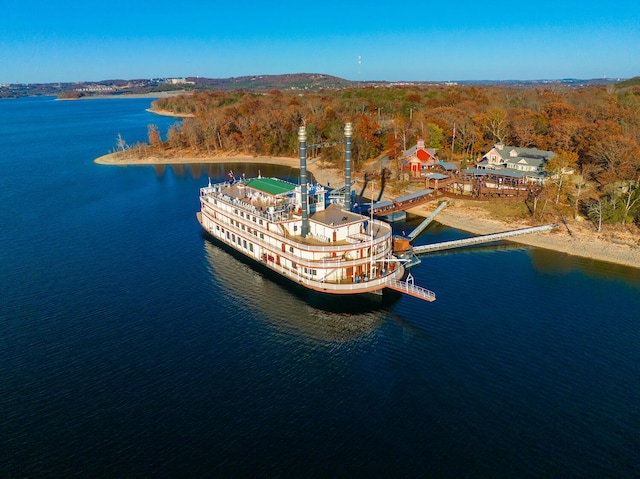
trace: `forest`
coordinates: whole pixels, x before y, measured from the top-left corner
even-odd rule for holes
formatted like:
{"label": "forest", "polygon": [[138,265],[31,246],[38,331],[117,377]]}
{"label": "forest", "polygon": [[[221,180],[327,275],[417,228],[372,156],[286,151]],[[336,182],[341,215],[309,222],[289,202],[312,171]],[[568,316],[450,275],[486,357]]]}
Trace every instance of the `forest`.
{"label": "forest", "polygon": [[[436,149],[441,160],[456,162],[463,168],[472,166],[496,143],[554,151],[557,157],[546,166],[552,180],[547,182],[542,194],[556,213],[588,216],[600,230],[603,224],[640,224],[640,77],[615,84],[572,87],[551,83],[541,87],[464,86],[456,85],[350,88],[310,92],[274,90],[264,93],[241,91],[221,92],[211,91],[155,100],[153,109],[170,111],[185,118],[168,129],[164,139],[156,126],[149,125],[147,149],[159,155],[188,150],[194,157],[234,153],[253,156],[297,156],[297,129],[304,123],[307,128],[309,145],[343,141],[344,122],[351,121],[354,127],[353,148],[354,169],[362,168],[367,160],[384,155],[396,158],[422,138],[428,146]],[[321,153],[324,160],[340,165],[344,153],[338,148],[326,148]],[[310,147],[310,156],[321,154]]]}

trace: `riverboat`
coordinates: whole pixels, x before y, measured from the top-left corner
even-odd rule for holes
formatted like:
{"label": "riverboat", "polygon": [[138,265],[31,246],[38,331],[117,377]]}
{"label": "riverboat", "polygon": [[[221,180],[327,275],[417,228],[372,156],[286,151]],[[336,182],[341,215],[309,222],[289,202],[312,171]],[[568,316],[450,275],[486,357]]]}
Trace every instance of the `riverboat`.
{"label": "riverboat", "polygon": [[304,126],[299,129],[300,157],[300,185],[276,178],[257,177],[236,179],[231,171],[227,181],[207,185],[200,189],[200,210],[197,214],[198,221],[212,237],[282,276],[308,289],[333,295],[381,295],[386,288],[407,292],[407,283],[402,280],[406,272],[405,264],[408,260],[394,253],[394,240],[392,227],[384,221],[351,211],[350,190],[351,124],[345,127],[346,146],[345,193],[338,201],[328,202],[328,189],[320,185],[307,182],[306,165],[306,131]]}

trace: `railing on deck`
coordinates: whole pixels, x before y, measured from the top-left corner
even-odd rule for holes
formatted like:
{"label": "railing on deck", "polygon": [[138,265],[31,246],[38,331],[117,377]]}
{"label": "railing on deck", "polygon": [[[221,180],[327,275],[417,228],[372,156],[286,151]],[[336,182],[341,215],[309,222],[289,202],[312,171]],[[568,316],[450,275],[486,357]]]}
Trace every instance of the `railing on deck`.
{"label": "railing on deck", "polygon": [[387,283],[387,287],[394,290],[425,300],[431,302],[435,301],[436,297],[435,293],[425,288],[421,287],[409,282],[394,280],[389,280]]}

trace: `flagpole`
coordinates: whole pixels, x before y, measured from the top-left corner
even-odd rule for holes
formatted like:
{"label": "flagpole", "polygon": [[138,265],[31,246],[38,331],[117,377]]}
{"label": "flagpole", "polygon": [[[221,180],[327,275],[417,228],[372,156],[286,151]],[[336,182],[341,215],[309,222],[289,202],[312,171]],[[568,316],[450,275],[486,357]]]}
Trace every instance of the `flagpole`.
{"label": "flagpole", "polygon": [[452,155],[451,160],[453,161],[454,148],[454,144],[456,135],[456,126],[454,121],[453,129],[452,142],[451,151]]}

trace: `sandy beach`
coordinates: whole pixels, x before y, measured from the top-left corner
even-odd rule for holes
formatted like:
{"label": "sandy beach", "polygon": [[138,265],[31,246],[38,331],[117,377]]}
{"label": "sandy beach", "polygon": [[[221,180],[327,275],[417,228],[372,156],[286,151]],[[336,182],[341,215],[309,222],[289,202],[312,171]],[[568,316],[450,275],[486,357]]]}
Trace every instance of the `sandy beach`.
{"label": "sandy beach", "polygon": [[[628,235],[613,234],[605,232],[597,233],[591,223],[574,223],[567,226],[559,223],[559,227],[549,232],[513,237],[510,241],[556,251],[570,255],[599,260],[636,268],[640,268],[640,246],[637,238],[633,238]],[[436,220],[443,225],[480,235],[500,232],[515,229],[528,227],[534,225],[524,222],[507,223],[489,218],[487,213],[479,204],[461,200],[454,200],[442,211],[438,215]],[[438,205],[433,202],[428,204],[419,206],[408,212],[423,216],[428,216]]]}
{"label": "sandy beach", "polygon": [[[640,242],[630,234],[611,233],[606,230],[598,234],[590,222],[578,223],[574,222],[566,226],[562,225],[550,232],[514,237],[511,241],[556,251],[571,255],[609,262],[640,269]],[[443,225],[480,235],[527,227],[534,225],[524,222],[508,223],[492,219],[480,203],[457,199],[452,201],[448,199],[449,205],[439,213],[436,220]],[[230,162],[237,163],[267,163],[297,168],[299,164],[298,158],[284,157],[257,157],[229,155],[205,158],[188,156],[171,158],[123,156],[122,154],[109,154],[95,159],[98,164],[126,166],[140,165],[171,164],[220,163]],[[318,183],[325,185],[337,185],[344,184],[344,172],[340,169],[330,168],[321,160],[310,160],[307,167]],[[421,216],[428,216],[439,204],[439,200],[408,209],[409,213]]]}

